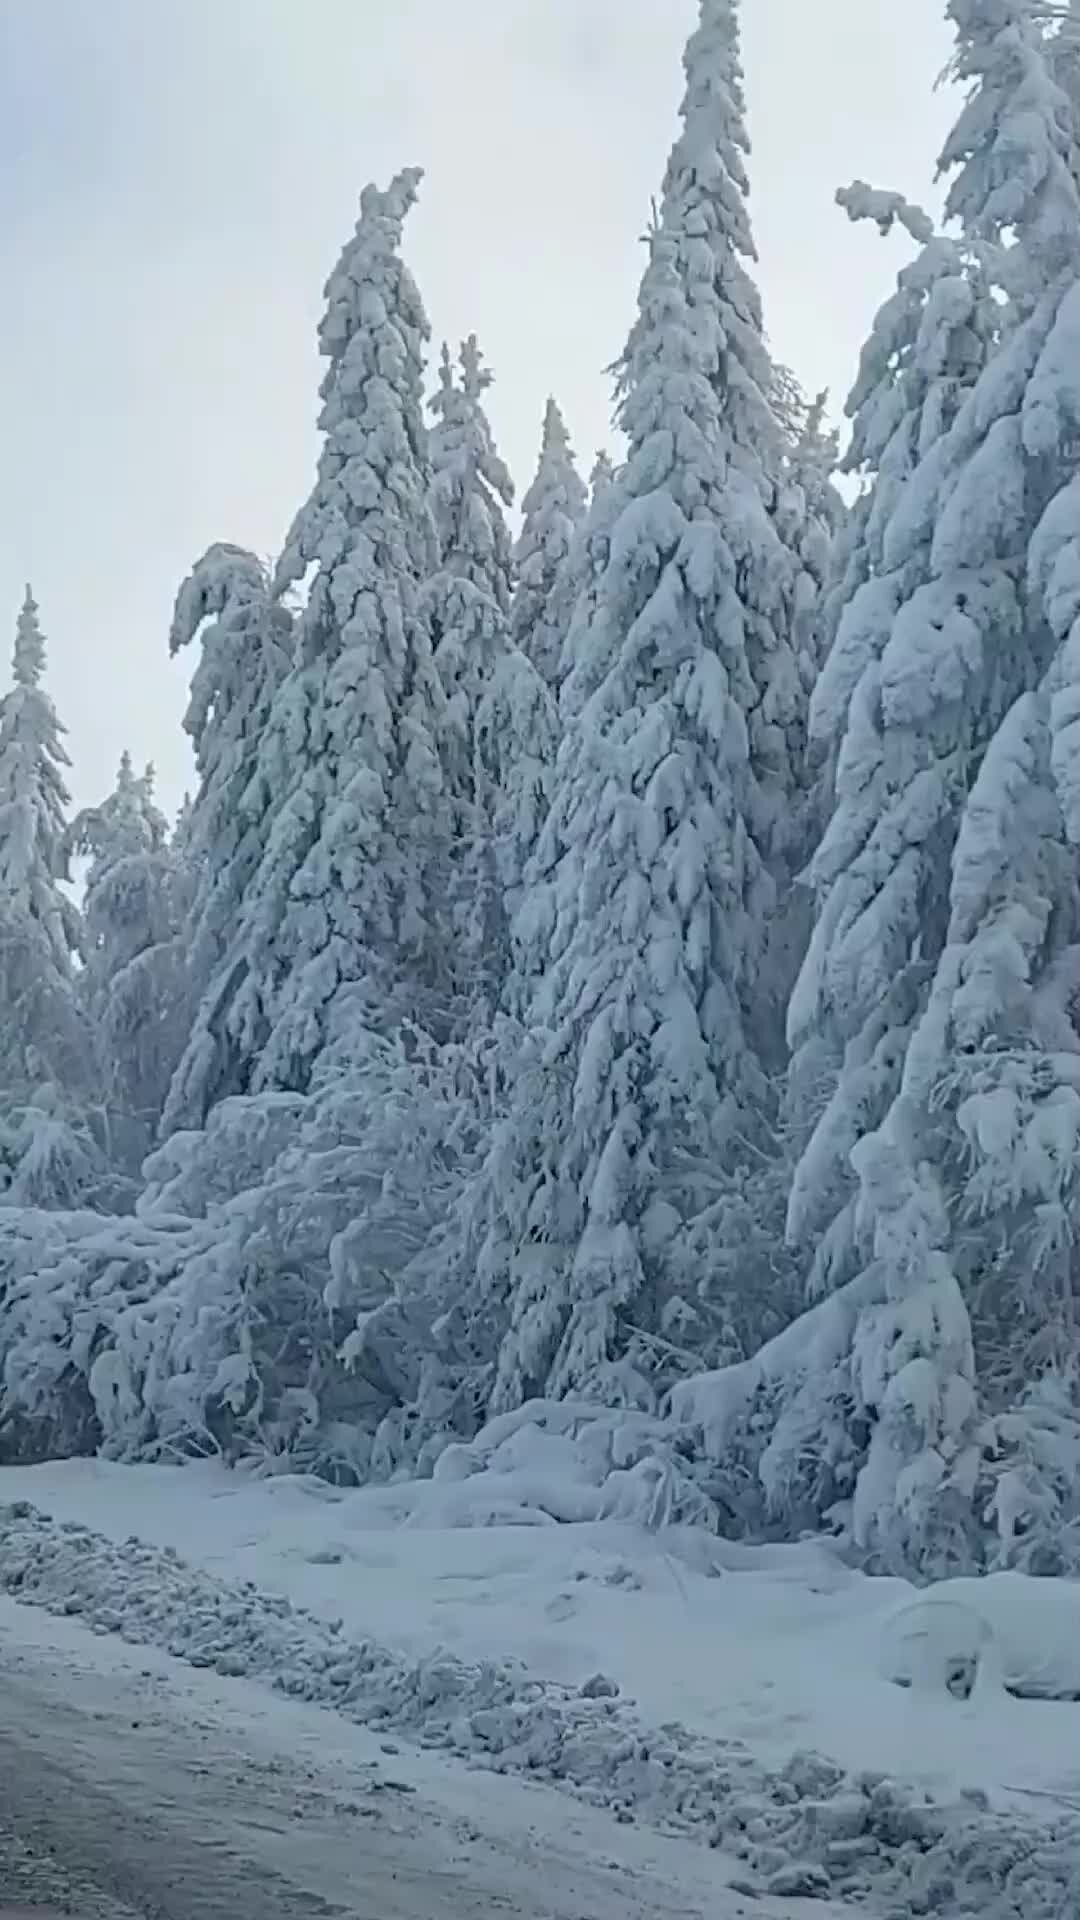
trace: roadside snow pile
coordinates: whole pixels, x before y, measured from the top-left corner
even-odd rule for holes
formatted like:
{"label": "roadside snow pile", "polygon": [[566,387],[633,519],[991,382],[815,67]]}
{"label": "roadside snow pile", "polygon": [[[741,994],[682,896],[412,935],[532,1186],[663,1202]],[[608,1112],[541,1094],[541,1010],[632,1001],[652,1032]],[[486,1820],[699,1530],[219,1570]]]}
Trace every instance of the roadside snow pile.
{"label": "roadside snow pile", "polygon": [[675,1723],[647,1731],[614,1682],[599,1673],[575,1688],[533,1678],[516,1661],[470,1663],[440,1652],[416,1663],[370,1641],[348,1639],[338,1622],[322,1620],[247,1583],[227,1583],[184,1563],[175,1549],[111,1542],[75,1521],[55,1522],[25,1501],[0,1507],[0,1588],[22,1602],[81,1619],[94,1631],[164,1650],[191,1665],[262,1682],[285,1694],[335,1710],[377,1732],[403,1734],[482,1766],[545,1780],[633,1820],[720,1846],[744,1861],[746,1888],[780,1894],[873,1896],[879,1910],[905,1917],[917,1913],[981,1914],[985,1920],[1062,1920],[1080,1909],[1080,1818],[1060,1822],[1052,1834],[1033,1822],[991,1815],[981,1794],[967,1794],[948,1807],[881,1773],[853,1776],[816,1754],[800,1753],[774,1773],[760,1765],[741,1742],[705,1738]]}

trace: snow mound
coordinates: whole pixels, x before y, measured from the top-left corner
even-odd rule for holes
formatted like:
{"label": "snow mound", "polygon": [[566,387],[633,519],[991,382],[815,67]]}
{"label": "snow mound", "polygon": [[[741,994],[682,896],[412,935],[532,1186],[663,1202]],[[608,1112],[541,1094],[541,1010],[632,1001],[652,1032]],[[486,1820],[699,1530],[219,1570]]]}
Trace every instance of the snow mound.
{"label": "snow mound", "polygon": [[1022,1698],[1080,1702],[1080,1583],[1062,1579],[1038,1579],[1012,1571],[975,1579],[960,1578],[946,1581],[899,1606],[884,1623],[881,1646],[881,1676],[898,1684],[968,1697],[976,1689],[1004,1688]]}
{"label": "snow mound", "polygon": [[882,1676],[919,1691],[946,1692],[958,1698],[970,1698],[977,1689],[984,1690],[1002,1686],[1001,1653],[991,1626],[977,1608],[934,1595],[900,1607],[887,1623],[883,1636]]}
{"label": "snow mound", "polygon": [[1080,1905],[1080,1819],[1066,1818],[1051,1833],[1032,1820],[990,1815],[983,1796],[967,1794],[948,1807],[881,1773],[854,1776],[820,1756],[801,1752],[771,1773],[738,1741],[702,1737],[675,1723],[648,1730],[612,1680],[598,1672],[576,1688],[535,1679],[516,1661],[467,1662],[440,1651],[416,1663],[370,1640],[350,1640],[336,1621],[324,1621],[249,1583],[227,1583],[184,1563],[174,1548],[155,1549],[134,1538],[115,1544],[75,1521],[57,1523],[22,1500],[0,1508],[0,1589],[23,1602],[81,1620],[94,1632],[160,1648],[196,1667],[250,1679],[378,1730],[395,1731],[486,1768],[538,1778],[631,1820],[719,1846],[744,1861],[747,1888],[777,1894],[862,1896],[899,1915],[940,1911],[992,1920],[1062,1920]]}
{"label": "snow mound", "polygon": [[435,1463],[433,1481],[426,1490],[417,1482],[418,1523],[457,1526],[512,1524],[550,1525],[615,1519],[650,1528],[715,1523],[713,1506],[692,1477],[687,1460],[678,1452],[679,1435],[657,1419],[626,1409],[608,1409],[589,1402],[534,1400],[489,1421],[472,1442],[447,1446]]}

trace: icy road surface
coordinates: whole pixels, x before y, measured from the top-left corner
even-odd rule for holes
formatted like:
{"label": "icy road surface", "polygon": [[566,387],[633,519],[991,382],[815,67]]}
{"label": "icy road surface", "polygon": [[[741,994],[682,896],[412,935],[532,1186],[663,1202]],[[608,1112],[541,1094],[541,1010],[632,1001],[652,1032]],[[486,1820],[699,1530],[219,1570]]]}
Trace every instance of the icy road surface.
{"label": "icy road surface", "polygon": [[196,1674],[162,1654],[136,1650],[3,1599],[0,1610],[0,1910],[44,1904],[92,1920],[316,1920],[339,1913],[360,1920],[648,1920],[834,1920],[847,1910],[819,1902],[746,1900],[727,1885],[734,1864],[719,1855],[639,1832],[540,1788],[506,1781],[388,1743],[247,1684]]}

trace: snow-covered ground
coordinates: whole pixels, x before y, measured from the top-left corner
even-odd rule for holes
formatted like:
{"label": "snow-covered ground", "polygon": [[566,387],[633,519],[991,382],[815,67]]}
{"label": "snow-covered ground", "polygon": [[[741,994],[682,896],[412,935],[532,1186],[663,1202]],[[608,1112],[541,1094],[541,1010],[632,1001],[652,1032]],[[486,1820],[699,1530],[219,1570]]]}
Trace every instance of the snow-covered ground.
{"label": "snow-covered ground", "polygon": [[[117,1542],[135,1535],[229,1581],[245,1581],[417,1660],[442,1647],[465,1661],[517,1659],[538,1677],[576,1687],[600,1670],[615,1680],[650,1725],[675,1720],[706,1736],[742,1741],[771,1766],[784,1763],[796,1748],[814,1748],[849,1770],[884,1769],[948,1796],[970,1787],[1003,1799],[1015,1790],[1056,1792],[1080,1799],[1080,1705],[1016,1698],[995,1685],[992,1668],[972,1700],[957,1700],[943,1687],[899,1688],[885,1676],[912,1623],[924,1622],[928,1598],[898,1581],[867,1580],[816,1546],[743,1548],[686,1529],[651,1533],[615,1522],[562,1525],[460,1525],[459,1489],[430,1482],[348,1493],[299,1477],[253,1480],[215,1466],[131,1467],[79,1460],[2,1472],[0,1498],[26,1498],[56,1518],[81,1522]],[[935,1590],[985,1619],[997,1636],[1008,1681],[1080,1695],[1080,1587],[1003,1575]]]}
{"label": "snow-covered ground", "polygon": [[[497,1474],[348,1493],[298,1477],[255,1480],[208,1465],[168,1468],[79,1461],[3,1471],[0,1499],[31,1501],[37,1514],[0,1513],[0,1584],[29,1599],[194,1662],[271,1683],[363,1722],[504,1771],[528,1771],[632,1819],[724,1845],[755,1888],[813,1885],[910,1909],[973,1889],[984,1912],[1041,1920],[1075,1913],[1080,1879],[1080,1703],[1017,1696],[1007,1688],[1080,1695],[1080,1588],[1004,1576],[926,1593],[853,1574],[820,1545],[743,1549],[687,1529],[650,1532],[613,1520],[546,1526],[511,1473],[501,1503],[492,1497]],[[970,1656],[975,1690],[960,1699],[946,1685]],[[467,1524],[502,1511],[502,1524]]]}

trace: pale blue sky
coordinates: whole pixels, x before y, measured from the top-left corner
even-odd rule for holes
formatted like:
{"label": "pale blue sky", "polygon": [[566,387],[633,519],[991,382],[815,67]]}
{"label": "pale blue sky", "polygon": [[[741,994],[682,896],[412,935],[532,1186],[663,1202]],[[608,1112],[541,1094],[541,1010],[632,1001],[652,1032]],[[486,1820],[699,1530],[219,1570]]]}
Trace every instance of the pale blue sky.
{"label": "pale blue sky", "polygon": [[[421,204],[408,223],[407,248],[439,339],[476,330],[497,376],[491,411],[520,490],[529,480],[546,392],[560,395],[584,466],[608,434],[607,366],[620,348],[631,317],[644,227],[673,132],[683,43],[697,8],[690,0],[145,0],[0,0],[0,617],[12,632],[24,580],[32,578],[51,646],[51,686],[70,733],[77,798],[97,798],[124,747],[158,762],[162,800],[174,805],[190,775],[179,721],[191,658],[169,665],[166,638],[173,591],[191,561],[214,538],[274,551],[313,474],[320,288],[353,222],[361,184],[415,163],[428,170]],[[751,0],[744,10],[756,229],[771,342],[809,388],[846,389],[866,327],[903,254],[833,208],[834,187],[856,176],[924,198],[949,107],[931,88],[949,52],[942,0]]]}

